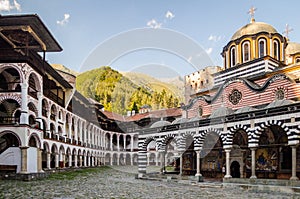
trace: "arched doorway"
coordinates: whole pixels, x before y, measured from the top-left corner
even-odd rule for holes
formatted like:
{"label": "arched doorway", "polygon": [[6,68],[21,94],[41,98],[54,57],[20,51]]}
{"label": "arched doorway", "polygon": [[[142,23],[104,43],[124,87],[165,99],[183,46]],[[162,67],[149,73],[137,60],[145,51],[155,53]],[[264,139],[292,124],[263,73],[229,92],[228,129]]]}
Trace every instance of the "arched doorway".
{"label": "arched doorway", "polygon": [[0,133],[0,154],[6,150],[11,147],[19,147],[20,145],[20,141],[18,137],[14,134],[10,132],[3,132],[5,133]]}
{"label": "arched doorway", "polygon": [[231,164],[230,169],[232,178],[240,178],[241,176],[240,169],[240,165],[238,161],[233,161]]}
{"label": "arched doorway", "polygon": [[208,132],[203,142],[203,145],[200,156],[201,156],[201,172],[204,177],[209,178],[223,178],[222,168],[225,166],[225,159],[223,149],[223,145],[221,139],[217,133],[213,131],[209,132]]}
{"label": "arched doorway", "polygon": [[194,150],[194,143],[193,136],[189,134],[188,134],[185,139],[185,149],[186,149],[182,156],[182,174],[185,175],[195,175],[196,173],[196,154]]}
{"label": "arched doorway", "polygon": [[256,174],[258,178],[269,178],[288,179],[291,177],[292,161],[292,155],[291,148],[288,144],[288,138],[287,134],[281,126],[275,125],[271,125],[271,126],[264,128],[260,135],[259,142],[259,147],[256,151]]}
{"label": "arched doorway", "polygon": [[248,136],[247,132],[243,129],[239,129],[235,131],[232,140],[232,148],[230,154],[230,162],[231,162],[235,161],[239,163],[240,169],[239,174],[240,172],[240,178],[249,177],[250,177],[251,173],[251,152],[249,148],[248,147]]}

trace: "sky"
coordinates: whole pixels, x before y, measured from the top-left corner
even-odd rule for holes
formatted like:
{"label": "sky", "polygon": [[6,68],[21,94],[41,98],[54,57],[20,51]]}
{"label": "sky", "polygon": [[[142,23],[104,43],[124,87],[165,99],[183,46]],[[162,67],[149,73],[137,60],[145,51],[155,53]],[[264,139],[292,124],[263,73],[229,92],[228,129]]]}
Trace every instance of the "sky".
{"label": "sky", "polygon": [[300,18],[298,12],[300,5],[300,1],[238,0],[221,1],[217,0],[191,0],[187,1],[179,0],[74,0],[53,0],[49,1],[35,0],[0,0],[0,15],[19,14],[38,14],[55,38],[63,48],[63,52],[48,52],[46,58],[49,63],[62,64],[73,70],[81,72],[106,65],[120,71],[133,71],[144,72],[157,77],[169,77],[187,75],[210,65],[223,65],[223,60],[220,54],[223,48],[237,30],[248,23],[251,17],[248,12],[252,6],[256,8],[254,17],[256,21],[261,21],[272,25],[279,33],[283,33],[287,23],[292,30],[289,34],[289,39],[294,42],[300,42]]}

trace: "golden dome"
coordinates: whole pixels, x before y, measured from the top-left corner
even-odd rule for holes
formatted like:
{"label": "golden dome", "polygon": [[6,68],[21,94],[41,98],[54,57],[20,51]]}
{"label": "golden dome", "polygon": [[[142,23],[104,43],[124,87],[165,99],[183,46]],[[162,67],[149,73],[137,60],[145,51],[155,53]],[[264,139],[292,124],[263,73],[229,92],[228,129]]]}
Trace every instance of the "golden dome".
{"label": "golden dome", "polygon": [[288,44],[286,48],[286,54],[291,55],[298,53],[300,53],[300,44],[298,43],[292,42],[288,42]]}
{"label": "golden dome", "polygon": [[270,25],[266,23],[260,22],[255,22],[254,20],[250,20],[252,21],[248,24],[244,26],[237,31],[235,33],[232,37],[231,40],[235,40],[245,35],[253,35],[262,32],[274,33],[278,33],[275,28]]}

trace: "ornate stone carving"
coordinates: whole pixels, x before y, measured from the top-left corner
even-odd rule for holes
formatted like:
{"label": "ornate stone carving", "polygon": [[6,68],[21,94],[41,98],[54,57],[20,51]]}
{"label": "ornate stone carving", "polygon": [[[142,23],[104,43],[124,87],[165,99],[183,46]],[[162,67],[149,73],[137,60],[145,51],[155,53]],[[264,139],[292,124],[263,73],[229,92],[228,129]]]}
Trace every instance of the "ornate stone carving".
{"label": "ornate stone carving", "polygon": [[231,94],[229,94],[229,98],[228,96],[230,102],[234,105],[237,105],[240,101],[242,98],[242,94],[239,90],[235,89],[234,88],[231,92]]}
{"label": "ornate stone carving", "polygon": [[284,88],[277,88],[274,93],[276,101],[277,100],[281,100],[285,99],[286,93],[286,92]]}

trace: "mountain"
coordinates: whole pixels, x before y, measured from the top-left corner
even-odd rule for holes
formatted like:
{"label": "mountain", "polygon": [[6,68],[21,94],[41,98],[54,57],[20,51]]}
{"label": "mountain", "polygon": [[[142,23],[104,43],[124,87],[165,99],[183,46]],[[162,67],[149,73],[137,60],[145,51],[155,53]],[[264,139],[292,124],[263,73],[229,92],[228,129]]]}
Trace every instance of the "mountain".
{"label": "mountain", "polygon": [[71,74],[75,76],[77,76],[79,73],[68,68],[61,64],[51,64],[51,65],[54,69],[58,70]]}
{"label": "mountain", "polygon": [[76,79],[76,89],[86,97],[94,99],[104,105],[105,110],[115,112],[120,114],[124,114],[129,110],[134,110],[138,112],[141,106],[146,105],[146,104],[151,106],[153,110],[168,108],[177,107],[179,103],[183,101],[183,95],[182,86],[179,90],[176,85],[158,80],[150,76],[140,73],[135,73],[131,72],[121,73],[106,66],[105,66],[79,74]]}
{"label": "mountain", "polygon": [[163,78],[157,79],[151,76],[142,73],[132,72],[121,72],[124,76],[131,80],[132,82],[141,87],[147,88],[151,91],[155,90],[161,92],[162,92],[163,89],[172,94],[180,99],[180,101],[183,101],[184,92],[182,89],[184,86],[183,80],[179,77],[169,78]]}

